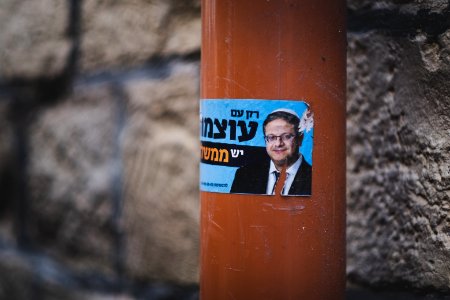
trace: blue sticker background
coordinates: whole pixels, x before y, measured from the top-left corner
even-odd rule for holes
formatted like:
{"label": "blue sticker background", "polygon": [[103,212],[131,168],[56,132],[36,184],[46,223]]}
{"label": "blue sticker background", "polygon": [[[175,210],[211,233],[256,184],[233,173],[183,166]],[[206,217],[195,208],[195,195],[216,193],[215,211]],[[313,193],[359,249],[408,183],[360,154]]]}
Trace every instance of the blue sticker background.
{"label": "blue sticker background", "polygon": [[[236,169],[254,160],[267,158],[263,129],[263,123],[267,115],[277,109],[282,108],[292,109],[301,117],[308,108],[307,104],[302,101],[272,100],[238,99],[205,99],[200,101],[200,137],[201,143],[200,190],[210,192],[229,193]],[[303,142],[299,150],[307,162],[312,165],[313,140],[314,128],[304,132]]]}

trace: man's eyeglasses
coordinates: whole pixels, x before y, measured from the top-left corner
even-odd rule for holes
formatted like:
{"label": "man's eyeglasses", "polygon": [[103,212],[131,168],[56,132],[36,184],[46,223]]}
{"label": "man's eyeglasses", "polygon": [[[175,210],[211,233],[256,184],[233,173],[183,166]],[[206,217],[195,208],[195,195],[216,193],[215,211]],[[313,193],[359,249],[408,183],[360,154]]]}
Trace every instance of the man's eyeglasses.
{"label": "man's eyeglasses", "polygon": [[264,137],[265,141],[268,143],[272,143],[276,142],[279,138],[284,142],[290,142],[294,139],[295,135],[290,133],[285,133],[283,134],[278,136],[276,135],[271,135],[271,134]]}

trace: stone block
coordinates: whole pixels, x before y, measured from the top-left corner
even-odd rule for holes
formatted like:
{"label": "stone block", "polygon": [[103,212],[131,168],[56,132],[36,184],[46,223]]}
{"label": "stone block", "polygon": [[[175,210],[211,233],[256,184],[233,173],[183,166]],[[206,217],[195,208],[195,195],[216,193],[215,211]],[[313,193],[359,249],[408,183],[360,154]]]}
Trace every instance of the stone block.
{"label": "stone block", "polygon": [[118,196],[115,187],[121,172],[118,155],[118,126],[114,92],[108,85],[92,87],[78,88],[66,99],[54,106],[47,107],[38,113],[29,128],[29,156],[28,160],[29,188],[29,217],[27,221],[30,238],[34,246],[46,253],[64,261],[67,265],[75,270],[95,270],[112,274],[114,262],[114,245],[116,230],[113,217],[114,212],[113,207]]}
{"label": "stone block", "polygon": [[193,52],[200,51],[201,41],[201,26],[200,5],[200,1],[193,0],[195,1],[182,1],[174,2],[170,19],[166,30],[166,40],[163,52],[166,55],[178,54],[179,55],[189,54]]}
{"label": "stone block", "polygon": [[60,74],[66,65],[72,44],[67,35],[69,10],[68,1],[50,0],[42,0],[38,1],[28,0],[23,1],[5,0],[0,2],[0,78],[4,79],[15,78],[33,78],[43,76],[50,77]]}
{"label": "stone block", "polygon": [[127,235],[127,272],[132,278],[164,280],[181,283],[197,282],[199,247],[199,213],[198,174],[199,152],[198,132],[199,128],[198,103],[198,63],[179,63],[175,62],[169,65],[168,77],[164,78],[145,78],[128,82],[125,87],[128,100],[127,114],[128,118],[124,136],[125,196],[124,211],[125,215],[124,224]]}
{"label": "stone block", "polygon": [[83,70],[92,70],[97,68],[104,69],[110,67],[117,67],[125,65],[136,65],[144,62],[159,51],[163,40],[163,32],[164,24],[170,9],[170,2],[161,0],[151,1],[110,1],[85,1],[83,4],[83,19],[82,42],[81,46],[83,55],[81,59],[81,66]]}

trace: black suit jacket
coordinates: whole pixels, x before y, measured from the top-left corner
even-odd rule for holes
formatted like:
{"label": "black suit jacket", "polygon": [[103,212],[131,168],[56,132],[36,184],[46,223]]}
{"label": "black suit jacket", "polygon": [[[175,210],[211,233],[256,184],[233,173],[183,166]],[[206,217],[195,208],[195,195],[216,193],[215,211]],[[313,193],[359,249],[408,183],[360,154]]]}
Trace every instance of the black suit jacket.
{"label": "black suit jacket", "polygon": [[[236,171],[230,192],[231,193],[256,194],[266,194],[266,190],[268,181],[268,174],[270,166],[270,159],[262,163],[249,165],[241,167]],[[311,195],[311,187],[312,167],[303,158],[301,164],[296,174],[293,182],[289,190],[288,195],[294,195],[307,196]]]}

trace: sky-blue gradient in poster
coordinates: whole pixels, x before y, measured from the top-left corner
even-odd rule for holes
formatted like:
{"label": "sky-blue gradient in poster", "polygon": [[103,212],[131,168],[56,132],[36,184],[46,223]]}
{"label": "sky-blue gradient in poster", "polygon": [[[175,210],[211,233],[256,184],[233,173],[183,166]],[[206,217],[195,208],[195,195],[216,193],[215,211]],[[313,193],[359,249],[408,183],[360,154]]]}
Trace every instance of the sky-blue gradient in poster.
{"label": "sky-blue gradient in poster", "polygon": [[[303,129],[303,141],[299,150],[305,160],[312,166],[313,138],[314,134],[312,116],[308,104],[302,101],[278,100],[231,99],[205,99],[200,101],[200,137],[202,145],[201,151],[200,178],[200,190],[211,192],[229,193],[237,169],[256,157],[262,157],[266,155],[265,150],[266,143],[264,139],[263,122],[270,113],[278,109],[289,109],[295,111],[300,118]],[[303,118],[309,112],[309,124],[302,124]]]}

